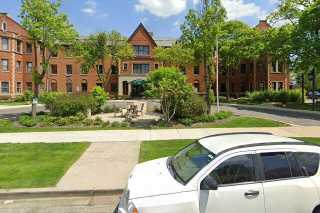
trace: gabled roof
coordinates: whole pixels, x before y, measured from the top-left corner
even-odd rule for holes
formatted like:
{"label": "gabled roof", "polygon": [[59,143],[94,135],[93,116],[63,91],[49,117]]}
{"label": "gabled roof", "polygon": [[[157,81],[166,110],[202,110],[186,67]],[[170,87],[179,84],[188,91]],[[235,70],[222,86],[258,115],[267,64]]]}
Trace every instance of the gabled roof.
{"label": "gabled roof", "polygon": [[145,27],[141,22],[139,25],[129,38],[128,41],[131,41],[132,39],[139,30],[143,30],[149,38],[154,45],[157,46],[157,44],[150,33],[149,33]]}
{"label": "gabled roof", "polygon": [[158,47],[172,47],[176,42],[177,44],[178,39],[172,38],[154,38],[155,42],[156,42]]}

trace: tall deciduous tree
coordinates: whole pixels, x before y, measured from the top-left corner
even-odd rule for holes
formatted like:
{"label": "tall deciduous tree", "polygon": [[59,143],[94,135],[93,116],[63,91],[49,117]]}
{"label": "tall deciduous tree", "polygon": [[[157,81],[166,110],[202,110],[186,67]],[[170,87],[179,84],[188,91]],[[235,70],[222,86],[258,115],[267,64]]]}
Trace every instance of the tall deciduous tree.
{"label": "tall deciduous tree", "polygon": [[260,31],[254,28],[252,28],[240,21],[227,21],[222,27],[223,32],[220,38],[220,55],[223,66],[226,72],[226,83],[227,97],[229,100],[230,94],[230,71],[238,66],[241,60],[255,60],[260,56],[263,51],[265,46],[263,41],[263,37]]}
{"label": "tall deciduous tree", "polygon": [[[43,79],[48,72],[49,68],[50,60],[52,56],[57,54],[60,49],[64,47],[64,45],[70,45],[74,43],[78,35],[72,24],[69,21],[67,16],[59,11],[61,4],[60,0],[53,1],[49,0],[23,0],[21,10],[20,12],[21,22],[24,27],[28,32],[30,38],[33,42],[35,62],[33,73],[34,89],[34,94],[37,98],[39,94],[39,87]],[[33,104],[32,111],[33,116],[36,116],[36,104]],[[37,52],[40,46],[41,56],[39,59]],[[41,60],[41,68],[38,67],[39,60]]]}
{"label": "tall deciduous tree", "polygon": [[206,96],[207,109],[207,113],[210,114],[211,113],[212,95],[211,89],[212,85],[213,71],[213,58],[215,43],[218,37],[221,32],[221,26],[224,22],[226,18],[226,12],[222,5],[220,0],[204,0],[203,7],[201,11],[190,10],[187,15],[185,21],[181,27],[182,33],[181,39],[184,45],[194,50],[196,59],[197,57],[204,66],[205,72]]}
{"label": "tall deciduous tree", "polygon": [[122,60],[130,59],[134,56],[134,52],[132,46],[128,43],[127,38],[123,36],[119,33],[115,31],[110,32],[100,32],[94,35],[89,36],[89,38],[82,40],[80,46],[80,57],[82,60],[82,72],[88,72],[94,68],[95,68],[97,64],[101,64],[103,68],[102,70],[95,69],[100,79],[104,84],[104,85],[108,84],[112,70],[111,69],[106,69],[105,60],[111,60],[111,65],[115,66],[119,71],[119,65]]}
{"label": "tall deciduous tree", "polygon": [[184,66],[190,65],[194,63],[194,52],[192,49],[185,47],[180,43],[178,43],[169,48],[161,48],[163,47],[156,48],[155,52],[155,56],[156,60],[162,62],[164,66],[171,66],[175,67]]}

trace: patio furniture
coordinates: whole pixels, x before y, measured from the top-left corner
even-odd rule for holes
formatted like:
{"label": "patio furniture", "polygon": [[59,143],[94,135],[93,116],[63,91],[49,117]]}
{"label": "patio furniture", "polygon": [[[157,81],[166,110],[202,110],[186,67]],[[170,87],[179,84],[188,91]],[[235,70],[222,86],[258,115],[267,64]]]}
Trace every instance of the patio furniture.
{"label": "patio furniture", "polygon": [[138,109],[137,113],[139,116],[139,113],[141,117],[142,116],[144,115],[144,109],[145,103],[143,103],[142,102],[141,107],[142,108]]}

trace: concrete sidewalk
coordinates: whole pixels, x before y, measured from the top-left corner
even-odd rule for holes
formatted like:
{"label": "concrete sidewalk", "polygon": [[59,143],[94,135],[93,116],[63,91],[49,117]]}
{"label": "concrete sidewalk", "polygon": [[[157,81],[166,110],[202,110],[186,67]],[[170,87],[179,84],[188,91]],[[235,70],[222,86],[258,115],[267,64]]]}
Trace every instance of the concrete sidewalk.
{"label": "concrete sidewalk", "polygon": [[41,142],[50,143],[73,142],[93,142],[97,143],[118,142],[129,142],[149,140],[160,140],[183,139],[196,139],[210,135],[221,133],[242,132],[269,132],[277,135],[291,137],[320,137],[320,126],[308,127],[302,127],[285,127],[263,128],[211,128],[189,129],[172,129],[150,130],[113,130],[91,131],[56,132],[43,132],[21,133],[0,133],[0,143],[30,143]]}
{"label": "concrete sidewalk", "polygon": [[140,142],[124,142],[120,143],[92,143],[86,151],[74,165],[68,170],[55,187],[47,188],[24,189],[0,190],[0,199],[10,199],[38,197],[76,196],[86,196],[94,194],[100,194],[104,195],[108,194],[112,195],[121,193],[122,189],[124,189],[127,183],[128,177],[134,166],[138,163],[140,146]]}

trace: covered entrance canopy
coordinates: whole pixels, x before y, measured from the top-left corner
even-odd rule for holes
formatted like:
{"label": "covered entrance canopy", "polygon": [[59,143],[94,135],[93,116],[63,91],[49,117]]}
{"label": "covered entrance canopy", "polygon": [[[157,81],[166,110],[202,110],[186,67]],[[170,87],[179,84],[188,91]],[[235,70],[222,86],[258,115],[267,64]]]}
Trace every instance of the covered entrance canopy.
{"label": "covered entrance canopy", "polygon": [[140,97],[144,96],[145,87],[144,89],[144,87],[146,83],[146,81],[142,79],[136,79],[131,82],[132,90],[132,97]]}

